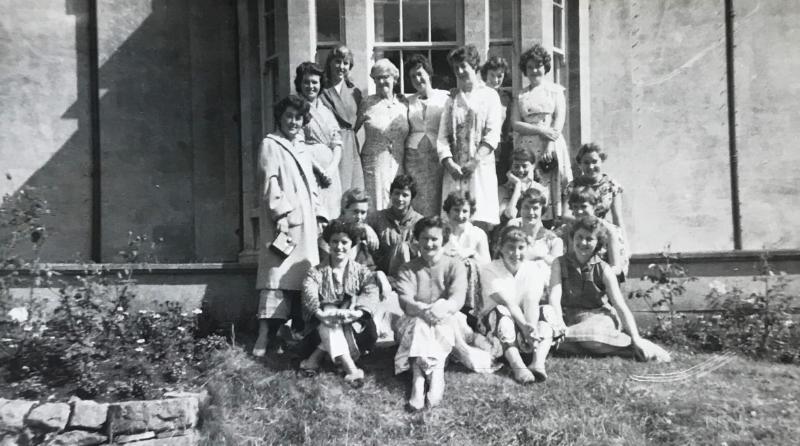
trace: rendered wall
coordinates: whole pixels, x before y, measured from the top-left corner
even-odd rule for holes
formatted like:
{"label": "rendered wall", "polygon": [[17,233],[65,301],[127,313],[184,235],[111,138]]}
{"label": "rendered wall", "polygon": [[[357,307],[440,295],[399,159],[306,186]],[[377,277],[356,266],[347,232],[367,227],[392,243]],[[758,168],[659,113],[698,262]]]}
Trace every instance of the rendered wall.
{"label": "rendered wall", "polygon": [[590,43],[591,133],[594,141],[608,150],[609,158],[605,165],[608,173],[624,186],[624,215],[633,253],[659,252],[669,243],[673,251],[693,252],[732,250],[733,242],[728,154],[724,8],[723,0],[655,0],[646,2],[629,0],[590,1]]}
{"label": "rendered wall", "polygon": [[743,248],[748,249],[800,249],[800,232],[797,228],[797,221],[800,216],[800,112],[800,52],[800,3],[794,0],[776,0],[768,2],[734,0],[735,19],[734,24],[735,38],[734,62],[736,85],[736,129],[740,169],[740,191],[742,211]]}
{"label": "rendered wall", "polygon": [[5,0],[0,17],[0,195],[16,194],[24,187],[35,187],[48,201],[52,214],[44,220],[49,230],[49,242],[44,246],[43,256],[54,261],[87,260],[91,253],[91,166],[88,61],[88,0],[76,0],[56,2],[49,0]]}
{"label": "rendered wall", "polygon": [[235,1],[143,0],[100,0],[98,4],[101,164],[103,261],[112,261],[128,239],[128,233],[148,235],[152,240],[160,241],[159,261],[235,261],[239,248],[239,227],[238,82],[236,8]]}

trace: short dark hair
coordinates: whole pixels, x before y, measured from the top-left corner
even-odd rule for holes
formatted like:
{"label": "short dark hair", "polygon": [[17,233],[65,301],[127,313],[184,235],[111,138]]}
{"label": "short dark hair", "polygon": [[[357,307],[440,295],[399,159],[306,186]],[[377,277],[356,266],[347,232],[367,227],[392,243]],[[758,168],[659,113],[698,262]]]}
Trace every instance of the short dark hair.
{"label": "short dark hair", "polygon": [[351,205],[357,203],[368,203],[370,198],[368,194],[358,187],[349,189],[343,193],[340,203],[341,209],[343,211],[347,209]]}
{"label": "short dark hair", "polygon": [[512,165],[514,161],[518,161],[529,162],[532,164],[536,164],[536,157],[534,152],[530,150],[522,149],[517,149],[512,152],[511,161],[512,159]]}
{"label": "short dark hair", "polygon": [[335,219],[328,224],[324,229],[322,233],[322,237],[325,242],[329,243],[333,235],[339,233],[343,233],[347,235],[355,245],[357,243],[364,237],[364,230],[359,225],[339,219]]}
{"label": "short dark hair", "polygon": [[471,44],[452,49],[446,58],[452,69],[457,64],[466,61],[474,70],[478,70],[480,63],[480,54],[475,46]]}
{"label": "short dark hair", "polygon": [[526,70],[528,61],[533,60],[535,64],[541,63],[545,69],[545,74],[551,70],[551,55],[541,44],[537,43],[522,54],[519,61],[519,67],[523,75],[527,76],[527,72]]}
{"label": "short dark hair", "polygon": [[448,242],[450,234],[450,228],[440,216],[432,216],[428,217],[424,217],[415,224],[413,230],[413,236],[416,241],[423,231],[430,228],[441,228],[443,235],[443,244]]}
{"label": "short dark hair", "polygon": [[569,240],[573,240],[575,234],[578,230],[583,229],[589,232],[597,237],[598,243],[595,252],[596,253],[608,245],[610,234],[607,228],[601,219],[595,216],[590,215],[579,218],[573,221],[569,224],[567,233]]}
{"label": "short dark hair", "polygon": [[449,194],[444,201],[443,206],[443,211],[448,212],[454,207],[459,207],[469,203],[471,216],[476,212],[476,200],[474,199],[469,191],[454,191]]}
{"label": "short dark hair", "polygon": [[[330,78],[331,62],[335,59],[342,59],[349,64],[350,70],[352,70],[354,66],[352,52],[343,44],[340,43],[332,48],[326,59],[324,68],[325,78],[325,85],[329,84]],[[345,80],[346,85],[349,87],[353,87],[354,85],[348,76]]]}
{"label": "short dark hair", "polygon": [[395,177],[390,186],[390,193],[396,189],[408,189],[411,193],[412,199],[416,197],[417,191],[417,186],[415,180],[410,175],[402,174]]}
{"label": "short dark hair", "polygon": [[507,61],[504,57],[498,56],[490,56],[487,60],[482,66],[480,70],[481,76],[485,82],[487,74],[490,70],[498,70],[503,72],[503,74],[507,74],[509,66]]}
{"label": "short dark hair", "polygon": [[498,250],[501,250],[503,245],[510,242],[515,243],[521,242],[527,244],[529,243],[527,234],[520,228],[516,226],[505,226],[500,233],[499,239],[499,243],[497,247]]}
{"label": "short dark hair", "polygon": [[414,54],[405,62],[406,72],[407,76],[413,70],[419,67],[423,68],[429,76],[433,77],[433,69],[431,64],[427,57],[421,54]]}
{"label": "short dark hair", "polygon": [[273,109],[274,113],[274,121],[276,128],[280,128],[280,120],[284,112],[289,108],[295,108],[303,117],[303,125],[307,124],[310,120],[310,105],[306,100],[299,96],[295,95],[288,95],[275,104]]}
{"label": "short dark hair", "polygon": [[517,202],[517,208],[520,212],[524,202],[528,201],[538,203],[543,207],[547,205],[547,197],[539,190],[535,188],[529,188],[522,192],[521,196]]}
{"label": "short dark hair", "polygon": [[595,206],[599,203],[599,197],[593,188],[585,186],[577,186],[572,189],[568,197],[567,201],[569,205],[584,203],[589,203],[590,205]]}
{"label": "short dark hair", "polygon": [[605,151],[598,145],[594,143],[586,143],[581,146],[576,156],[576,160],[579,164],[583,156],[589,153],[593,152],[598,154],[599,158],[603,161],[607,160],[607,155]]}
{"label": "short dark hair", "polygon": [[297,94],[302,95],[302,83],[306,75],[315,75],[320,77],[320,84],[321,86],[324,76],[324,70],[317,63],[305,61],[298,65],[295,72],[294,86]]}

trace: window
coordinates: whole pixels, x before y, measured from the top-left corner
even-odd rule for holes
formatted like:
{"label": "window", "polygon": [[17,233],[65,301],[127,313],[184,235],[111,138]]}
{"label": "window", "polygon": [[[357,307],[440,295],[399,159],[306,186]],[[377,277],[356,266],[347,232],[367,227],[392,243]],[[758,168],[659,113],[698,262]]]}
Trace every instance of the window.
{"label": "window", "polygon": [[386,58],[396,65],[402,74],[398,88],[400,93],[409,94],[415,92],[405,72],[404,63],[414,54],[423,54],[430,60],[433,68],[432,84],[435,88],[448,89],[455,87],[455,78],[446,59],[448,52],[457,46],[461,33],[459,18],[462,14],[458,14],[461,2],[456,0],[374,0],[374,59]]}
{"label": "window", "polygon": [[344,42],[345,38],[343,31],[343,12],[342,0],[316,0],[317,45],[316,58],[318,64],[323,65],[332,48],[339,43]]}
{"label": "window", "polygon": [[568,82],[566,64],[566,35],[565,17],[566,19],[564,0],[553,0],[553,58],[552,62],[553,78],[555,82],[565,87],[568,87]]}
{"label": "window", "polygon": [[259,31],[261,40],[260,50],[262,73],[262,123],[264,130],[268,132],[274,129],[273,105],[280,99],[280,92],[278,86],[278,80],[279,60],[277,50],[277,29],[275,0],[265,0],[259,3],[259,13],[262,18]]}
{"label": "window", "polygon": [[489,23],[489,35],[490,33],[488,57],[497,56],[503,57],[509,65],[509,71],[504,79],[502,86],[503,90],[511,91],[513,79],[516,79],[517,64],[514,55],[513,22],[511,18],[515,16],[514,6],[518,2],[505,0],[490,0]]}

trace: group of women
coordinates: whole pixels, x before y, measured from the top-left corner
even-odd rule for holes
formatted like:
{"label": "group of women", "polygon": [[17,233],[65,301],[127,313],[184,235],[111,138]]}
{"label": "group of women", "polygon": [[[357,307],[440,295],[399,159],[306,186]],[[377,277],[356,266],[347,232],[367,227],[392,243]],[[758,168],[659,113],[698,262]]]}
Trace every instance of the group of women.
{"label": "group of women", "polygon": [[[447,58],[458,85],[450,92],[433,88],[431,63],[422,55],[413,55],[404,64],[416,93],[406,98],[395,93],[400,72],[388,59],[377,60],[370,71],[377,93],[364,98],[349,78],[354,58],[345,46],[334,47],[323,67],[306,61],[296,68],[296,94],[284,98],[275,107],[276,130],[264,139],[259,161],[263,187],[260,223],[258,337],[252,353],[262,357],[277,328],[291,318],[292,331],[315,347],[300,368],[313,375],[326,357],[343,367],[346,380],[358,385],[365,375],[355,363],[361,353],[371,348],[381,333],[392,332],[398,340],[395,371],[413,370],[410,411],[439,404],[444,392],[444,363],[451,356],[478,372],[496,371],[494,360],[504,357],[518,383],[546,380],[545,359],[554,345],[564,352],[631,355],[638,358],[668,360],[669,354],[642,338],[618,287],[627,269],[620,186],[601,171],[606,152],[592,143],[582,146],[576,158],[581,176],[573,181],[571,163],[563,135],[565,104],[563,88],[546,80],[552,58],[540,44],[523,53],[518,64],[529,82],[514,101],[502,101],[500,87],[509,65],[502,58],[492,57],[481,67],[477,49],[470,45],[451,50]],[[381,314],[381,301],[397,301],[403,313],[395,318]],[[363,128],[363,145],[355,136]]]}

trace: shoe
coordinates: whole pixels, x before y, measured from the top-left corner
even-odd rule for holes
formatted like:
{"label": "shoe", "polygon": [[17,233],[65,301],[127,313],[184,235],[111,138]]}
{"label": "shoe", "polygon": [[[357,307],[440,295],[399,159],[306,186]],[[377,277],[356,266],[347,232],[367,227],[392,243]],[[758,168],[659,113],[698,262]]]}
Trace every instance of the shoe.
{"label": "shoe", "polygon": [[252,352],[252,354],[254,357],[261,358],[265,356],[266,352],[266,348],[254,348]]}
{"label": "shoe", "polygon": [[533,373],[529,369],[525,368],[523,369],[514,371],[513,375],[515,380],[519,383],[525,385],[535,383],[536,379]]}
{"label": "shoe", "polygon": [[362,369],[357,369],[352,373],[348,374],[344,376],[345,381],[349,383],[353,388],[359,388],[363,386],[364,382],[364,373]]}
{"label": "shoe", "polygon": [[532,373],[535,378],[536,382],[543,382],[547,380],[547,374],[544,368],[540,368],[532,367],[530,369]]}
{"label": "shoe", "polygon": [[301,361],[299,367],[301,372],[305,377],[312,378],[316,376],[319,368],[319,364],[313,363],[307,360]]}

